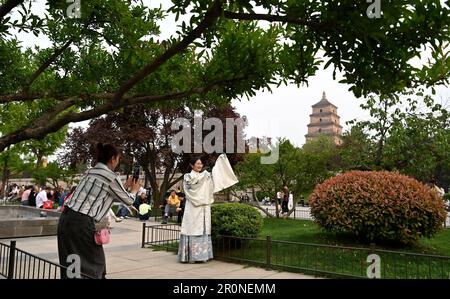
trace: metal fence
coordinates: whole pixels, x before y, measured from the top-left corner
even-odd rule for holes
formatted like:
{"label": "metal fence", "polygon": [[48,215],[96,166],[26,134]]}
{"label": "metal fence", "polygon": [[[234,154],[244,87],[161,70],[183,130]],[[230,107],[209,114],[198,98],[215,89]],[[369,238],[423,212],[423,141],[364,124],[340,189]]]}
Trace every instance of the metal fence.
{"label": "metal fence", "polygon": [[167,250],[176,249],[180,238],[180,233],[181,227],[177,224],[172,224],[152,225],[148,226],[146,223],[143,223],[142,238],[141,247],[143,248],[147,245],[157,247],[161,247]]}
{"label": "metal fence", "polygon": [[243,238],[222,236],[214,242],[214,253],[216,258],[227,261],[247,263],[262,266],[268,268],[331,277],[367,278],[368,267],[372,264],[367,261],[370,254],[377,254],[380,258],[380,278],[393,279],[446,279],[450,278],[450,257],[446,256],[428,255],[385,250],[370,248],[363,248],[304,243],[272,240],[269,236],[265,239]]}
{"label": "metal fence", "polygon": [[[39,257],[17,248],[16,247],[16,241],[11,241],[9,245],[0,242],[0,276],[9,279],[57,279],[61,278],[61,273],[67,271],[66,267]],[[89,279],[93,277],[81,273],[81,278]]]}
{"label": "metal fence", "polygon": [[[370,248],[351,247],[272,240],[270,236],[264,239],[221,236],[213,241],[215,258],[225,261],[244,263],[268,268],[328,277],[366,278],[369,265],[368,257],[371,253],[380,256],[380,277],[388,279],[420,279],[424,278],[437,279],[450,279],[450,256],[431,255],[376,249],[374,245]],[[142,248],[147,245],[168,250],[177,250],[181,228],[177,225],[159,225],[147,226],[144,222],[142,237]]]}
{"label": "metal fence", "polygon": [[[289,215],[289,218],[295,219],[306,220],[313,220],[313,218],[310,214],[309,210],[305,210],[295,207],[293,212]],[[262,207],[266,212],[274,216],[276,216],[276,207],[272,206],[268,207]],[[280,218],[281,216],[281,209],[280,211]]]}

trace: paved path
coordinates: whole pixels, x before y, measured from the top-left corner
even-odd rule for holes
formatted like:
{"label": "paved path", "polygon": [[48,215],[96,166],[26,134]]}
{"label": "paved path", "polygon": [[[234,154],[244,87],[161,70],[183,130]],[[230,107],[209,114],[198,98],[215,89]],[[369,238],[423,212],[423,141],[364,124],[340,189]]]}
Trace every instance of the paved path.
{"label": "paved path", "polygon": [[[105,246],[104,245],[107,262],[107,278],[156,278],[167,279],[171,278],[190,279],[256,279],[260,278],[269,279],[307,279],[315,277],[295,273],[283,272],[269,270],[237,264],[223,262],[214,260],[204,264],[182,264],[177,262],[176,255],[172,252],[160,251],[155,251],[149,248],[141,248],[140,244],[142,227],[142,222],[134,219],[127,219],[119,223],[115,223],[112,230],[111,243]],[[36,255],[58,263],[56,236],[46,237],[17,239],[17,248],[22,249]],[[160,223],[148,221],[149,225]],[[2,240],[4,244],[8,240]]]}

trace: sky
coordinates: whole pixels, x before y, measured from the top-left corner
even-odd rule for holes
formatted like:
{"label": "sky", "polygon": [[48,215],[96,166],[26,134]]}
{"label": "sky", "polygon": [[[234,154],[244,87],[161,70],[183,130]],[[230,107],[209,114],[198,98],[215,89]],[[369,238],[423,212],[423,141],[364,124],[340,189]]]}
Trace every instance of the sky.
{"label": "sky", "polygon": [[[349,86],[338,82],[342,76],[339,72],[335,81],[332,76],[333,68],[331,67],[325,70],[321,69],[314,76],[309,78],[309,86],[298,87],[294,85],[274,87],[271,92],[265,91],[259,92],[249,100],[245,98],[232,100],[232,105],[236,107],[236,111],[242,116],[247,116],[248,124],[245,132],[247,137],[260,137],[264,136],[271,137],[283,137],[288,139],[297,146],[301,146],[306,141],[304,136],[307,132],[307,125],[310,121],[309,116],[312,112],[311,106],[320,100],[324,91],[329,101],[338,107],[337,112],[339,114],[344,131],[349,128],[345,123],[353,119],[364,120],[369,117],[368,112],[359,107],[364,101],[363,97],[358,99],[348,90]],[[172,15],[161,22],[161,40],[175,34],[177,27],[183,20],[188,21],[189,16],[181,17],[177,23]],[[42,48],[52,46],[43,36],[36,37],[31,34],[21,34],[17,34],[24,47],[32,47],[37,44]],[[450,88],[440,87],[437,91],[437,98],[440,103],[447,104],[450,98]],[[161,4],[164,10],[170,7],[171,1],[165,0],[142,0],[148,7],[157,7]],[[34,0],[33,5],[33,11],[37,14],[45,12],[44,0]],[[71,127],[78,126],[86,126],[87,122],[72,124]],[[426,52],[421,61],[412,62],[418,64],[424,62],[427,56]]]}

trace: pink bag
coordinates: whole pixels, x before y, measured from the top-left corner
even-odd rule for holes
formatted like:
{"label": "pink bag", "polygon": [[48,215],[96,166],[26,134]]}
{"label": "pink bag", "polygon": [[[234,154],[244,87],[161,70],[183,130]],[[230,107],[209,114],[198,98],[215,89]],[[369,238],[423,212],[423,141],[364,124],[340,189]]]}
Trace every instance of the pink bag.
{"label": "pink bag", "polygon": [[97,245],[101,245],[108,244],[110,241],[110,233],[109,229],[105,228],[98,231],[96,231],[94,235],[95,241]]}

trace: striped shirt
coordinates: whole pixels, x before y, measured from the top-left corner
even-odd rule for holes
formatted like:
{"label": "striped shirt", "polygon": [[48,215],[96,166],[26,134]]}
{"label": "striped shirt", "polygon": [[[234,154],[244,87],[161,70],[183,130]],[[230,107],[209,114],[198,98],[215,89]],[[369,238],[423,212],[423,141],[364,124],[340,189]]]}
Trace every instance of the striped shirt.
{"label": "striped shirt", "polygon": [[71,198],[67,201],[65,205],[77,212],[93,217],[97,222],[102,220],[108,212],[112,205],[113,201],[120,201],[129,206],[133,204],[135,196],[125,190],[118,176],[103,163],[98,163],[96,166],[88,170],[78,185]]}

